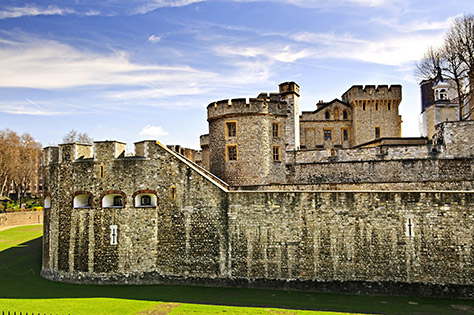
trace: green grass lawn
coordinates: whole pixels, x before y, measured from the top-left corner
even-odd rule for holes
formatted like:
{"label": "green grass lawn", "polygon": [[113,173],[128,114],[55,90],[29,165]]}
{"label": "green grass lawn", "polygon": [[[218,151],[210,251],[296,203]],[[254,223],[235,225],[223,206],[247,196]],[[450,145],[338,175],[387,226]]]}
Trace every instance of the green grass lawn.
{"label": "green grass lawn", "polygon": [[141,314],[147,315],[180,314],[334,314],[325,311],[359,313],[412,314],[459,314],[474,313],[474,301],[468,300],[433,299],[406,297],[369,296],[271,290],[161,285],[127,286],[118,286],[78,285],[54,282],[40,278],[41,260],[41,226],[24,226],[0,232],[0,313],[4,311],[29,312],[55,314]]}

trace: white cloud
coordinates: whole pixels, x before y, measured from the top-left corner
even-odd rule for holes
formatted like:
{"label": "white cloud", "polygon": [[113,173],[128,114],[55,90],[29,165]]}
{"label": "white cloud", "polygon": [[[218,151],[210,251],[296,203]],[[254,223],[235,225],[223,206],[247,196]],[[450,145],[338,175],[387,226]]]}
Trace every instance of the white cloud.
{"label": "white cloud", "polygon": [[406,23],[402,22],[397,19],[374,18],[370,21],[381,25],[387,26],[397,31],[411,33],[409,32],[430,31],[443,31],[449,28],[449,27],[455,19],[462,15],[457,15],[455,16],[446,18],[445,20],[439,21],[434,20],[418,19],[415,21]]}
{"label": "white cloud", "polygon": [[39,107],[27,100],[26,102],[0,102],[0,112],[11,114],[20,115],[43,116],[56,116],[61,115],[66,113],[62,111],[47,110],[47,108]]}
{"label": "white cloud", "polygon": [[158,43],[161,39],[161,37],[159,36],[157,36],[153,34],[152,35],[148,37],[147,41],[153,43]]}
{"label": "white cloud", "polygon": [[1,11],[0,12],[0,19],[15,18],[26,16],[49,15],[64,15],[74,13],[74,11],[70,9],[64,8],[60,8],[56,6],[49,6],[45,8],[42,8],[30,5],[30,6],[27,5],[23,7],[13,7],[7,8]]}
{"label": "white cloud", "polygon": [[[271,1],[283,3],[301,7],[306,8],[322,8],[342,6],[344,5],[351,4],[364,7],[382,7],[392,5],[397,2],[401,2],[405,0],[333,0],[329,1],[325,0],[269,0]],[[234,0],[240,2],[249,2],[266,1],[270,1],[268,0]]]}
{"label": "white cloud", "polygon": [[107,55],[86,51],[79,50],[70,46],[54,41],[32,39],[5,45],[0,51],[0,87],[16,87],[46,89],[54,89],[87,86],[121,85],[126,86],[147,85],[151,82],[167,82],[168,86],[174,83],[183,84],[187,82],[197,82],[214,77],[213,73],[197,70],[185,65],[170,66],[154,65],[143,65],[131,62],[128,54],[124,52],[119,52]]}
{"label": "white cloud", "polygon": [[139,133],[139,135],[142,135],[156,137],[158,138],[159,137],[168,135],[168,131],[167,133],[163,128],[159,126],[148,125],[144,127],[143,128]]}
{"label": "white cloud", "polygon": [[144,14],[151,11],[161,8],[168,7],[177,7],[186,6],[190,4],[195,3],[206,1],[207,0],[146,0],[145,3],[138,7],[135,11],[135,13],[140,14]]}

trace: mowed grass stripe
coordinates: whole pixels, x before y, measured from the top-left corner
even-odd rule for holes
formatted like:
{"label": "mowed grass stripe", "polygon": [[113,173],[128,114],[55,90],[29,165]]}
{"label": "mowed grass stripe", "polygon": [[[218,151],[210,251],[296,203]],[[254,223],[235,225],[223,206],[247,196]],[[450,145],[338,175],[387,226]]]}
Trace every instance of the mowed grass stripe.
{"label": "mowed grass stripe", "polygon": [[[326,311],[356,313],[413,314],[464,314],[474,310],[474,300],[430,299],[410,297],[393,297],[339,294],[253,289],[163,285],[145,285],[141,286],[123,285],[81,285],[53,282],[40,277],[41,261],[41,227],[26,226],[0,231],[0,248],[8,248],[0,252],[0,312],[7,305],[15,308],[10,311],[76,314],[156,314],[148,312],[162,302],[182,304],[170,310],[169,314],[212,314],[233,312],[235,314],[332,314],[327,312],[309,312],[300,310]],[[21,240],[12,245],[14,237]]]}

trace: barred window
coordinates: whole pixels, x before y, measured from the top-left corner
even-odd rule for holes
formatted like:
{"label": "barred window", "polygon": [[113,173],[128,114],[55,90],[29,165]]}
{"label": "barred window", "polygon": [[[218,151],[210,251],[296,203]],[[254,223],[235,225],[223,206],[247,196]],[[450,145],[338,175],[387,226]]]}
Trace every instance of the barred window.
{"label": "barred window", "polygon": [[237,147],[236,145],[232,145],[227,147],[227,153],[228,161],[233,161],[237,160]]}
{"label": "barred window", "polygon": [[324,130],[324,139],[325,141],[332,140],[331,130]]}
{"label": "barred window", "polygon": [[273,160],[276,161],[281,161],[280,147],[278,146],[274,146],[273,149]]}
{"label": "barred window", "polygon": [[273,123],[272,126],[272,131],[273,137],[279,137],[280,135],[280,131],[279,124],[277,123]]}
{"label": "barred window", "polygon": [[226,123],[227,135],[229,137],[236,137],[236,122],[228,122]]}

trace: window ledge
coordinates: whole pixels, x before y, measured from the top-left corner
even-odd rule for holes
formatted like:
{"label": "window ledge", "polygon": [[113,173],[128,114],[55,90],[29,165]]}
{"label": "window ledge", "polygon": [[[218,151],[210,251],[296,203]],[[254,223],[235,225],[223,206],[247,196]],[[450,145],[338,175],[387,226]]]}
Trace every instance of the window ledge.
{"label": "window ledge", "polygon": [[[91,206],[82,206],[78,207],[74,207],[74,209],[90,209],[93,207]],[[51,208],[46,208],[49,209]]]}
{"label": "window ledge", "polygon": [[135,208],[157,208],[157,206],[151,205],[139,205],[135,206]]}
{"label": "window ledge", "polygon": [[124,208],[124,206],[104,206],[106,207],[101,207],[105,209],[108,208]]}

